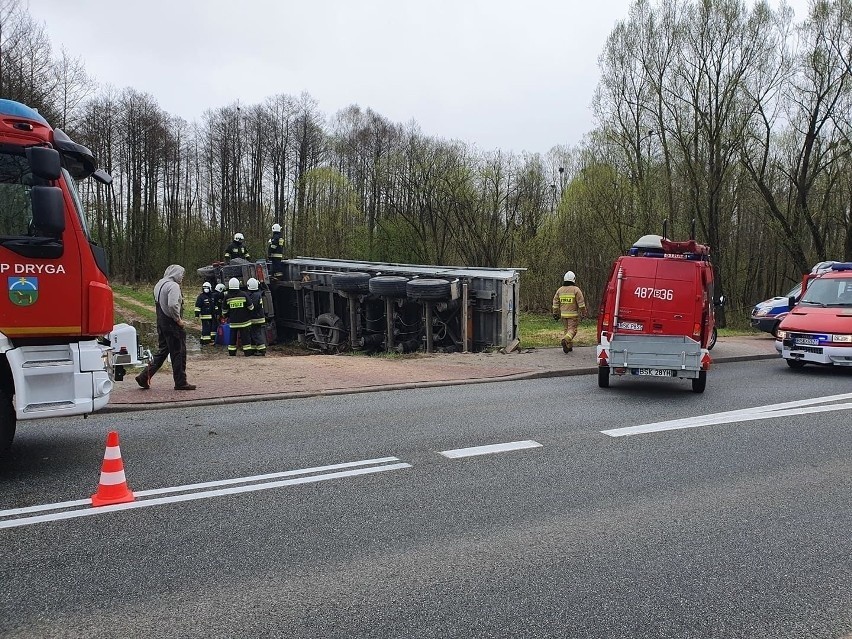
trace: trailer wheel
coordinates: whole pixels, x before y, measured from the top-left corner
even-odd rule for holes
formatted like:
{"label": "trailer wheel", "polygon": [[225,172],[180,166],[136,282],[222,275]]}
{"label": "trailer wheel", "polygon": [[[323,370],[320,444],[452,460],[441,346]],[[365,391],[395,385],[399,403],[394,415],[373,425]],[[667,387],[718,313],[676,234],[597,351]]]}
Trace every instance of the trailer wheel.
{"label": "trailer wheel", "polygon": [[424,278],[410,280],[407,284],[407,293],[408,297],[414,300],[441,301],[451,299],[451,289],[450,284],[447,280]]}
{"label": "trailer wheel", "polygon": [[716,344],[718,335],[717,334],[717,329],[714,325],[714,327],[712,331],[710,339],[708,343],[708,350],[712,350],[713,348]]}
{"label": "trailer wheel", "polygon": [[608,388],[610,381],[610,370],[608,366],[599,366],[598,371],[598,386],[601,388]]}
{"label": "trailer wheel", "polygon": [[704,393],[706,386],[706,371],[701,370],[699,374],[698,378],[692,378],[692,391],[696,393]]}
{"label": "trailer wheel", "polygon": [[346,273],[340,273],[332,275],[331,281],[334,288],[342,292],[351,293],[365,293],[369,291],[369,282],[371,277],[368,273],[360,272],[348,272]]}
{"label": "trailer wheel", "polygon": [[788,366],[793,369],[800,369],[804,367],[806,363],[805,361],[797,359],[785,359]]}
{"label": "trailer wheel", "polygon": [[402,298],[406,297],[406,286],[409,278],[402,276],[377,276],[370,279],[369,284],[369,289],[370,293],[379,296],[395,298]]}
{"label": "trailer wheel", "polygon": [[317,317],[314,324],[314,338],[323,349],[339,345],[342,322],[338,316],[332,313],[324,313]]}
{"label": "trailer wheel", "polygon": [[16,429],[16,416],[11,393],[5,389],[0,389],[0,459],[10,450]]}

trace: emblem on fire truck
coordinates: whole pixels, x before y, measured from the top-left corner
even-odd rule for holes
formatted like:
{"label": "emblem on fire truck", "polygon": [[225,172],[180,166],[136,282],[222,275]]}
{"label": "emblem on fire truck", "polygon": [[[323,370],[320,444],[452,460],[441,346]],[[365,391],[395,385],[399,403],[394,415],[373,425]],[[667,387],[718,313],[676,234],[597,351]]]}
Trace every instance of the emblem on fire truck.
{"label": "emblem on fire truck", "polygon": [[28,306],[34,304],[38,298],[38,277],[8,277],[8,293],[10,301],[17,306]]}

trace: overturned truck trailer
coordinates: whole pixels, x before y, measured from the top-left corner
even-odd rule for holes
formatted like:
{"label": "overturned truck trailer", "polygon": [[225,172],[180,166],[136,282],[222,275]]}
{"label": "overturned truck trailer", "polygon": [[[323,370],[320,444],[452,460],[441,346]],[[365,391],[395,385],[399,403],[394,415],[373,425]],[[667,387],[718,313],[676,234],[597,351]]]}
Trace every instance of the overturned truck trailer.
{"label": "overturned truck trailer", "polygon": [[264,290],[270,342],[300,341],[310,348],[328,352],[343,350],[414,352],[420,350],[431,352],[480,351],[492,348],[514,348],[518,343],[518,324],[519,268],[477,268],[419,265],[298,257],[284,261],[284,277],[279,279],[269,278],[266,262],[199,268],[200,276],[213,283],[237,276],[244,285],[248,277],[258,277]]}

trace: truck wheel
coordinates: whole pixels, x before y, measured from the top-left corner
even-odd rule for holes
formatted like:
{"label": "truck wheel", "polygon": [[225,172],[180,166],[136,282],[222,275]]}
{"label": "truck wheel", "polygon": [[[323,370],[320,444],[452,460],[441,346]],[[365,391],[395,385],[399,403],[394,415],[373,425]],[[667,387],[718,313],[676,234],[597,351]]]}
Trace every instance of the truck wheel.
{"label": "truck wheel", "polygon": [[806,363],[805,361],[796,359],[785,359],[788,366],[793,369],[800,369],[804,367]]}
{"label": "truck wheel", "polygon": [[598,371],[598,386],[601,388],[608,388],[610,381],[610,370],[608,366],[599,366]]}
{"label": "truck wheel", "polygon": [[409,278],[402,276],[377,276],[370,279],[368,284],[370,293],[379,296],[395,298],[406,298],[406,286]]}
{"label": "truck wheel", "polygon": [[12,400],[12,396],[6,389],[0,389],[0,459],[10,450],[16,429],[16,416]]}
{"label": "truck wheel", "polygon": [[407,293],[408,297],[414,300],[438,301],[449,300],[451,297],[451,289],[450,284],[447,280],[431,278],[424,278],[422,279],[414,279],[407,282]]}
{"label": "truck wheel", "polygon": [[362,272],[348,272],[344,273],[339,273],[332,275],[331,281],[334,288],[340,291],[348,293],[365,293],[369,292],[369,286],[370,274]]}
{"label": "truck wheel", "polygon": [[717,330],[715,326],[714,327],[712,331],[710,339],[708,343],[708,350],[712,350],[715,345],[716,344],[718,335],[717,334]]}
{"label": "truck wheel", "polygon": [[706,386],[706,371],[701,370],[703,371],[699,371],[699,378],[692,378],[692,391],[696,393],[704,393]]}
{"label": "truck wheel", "polygon": [[318,316],[315,321],[314,328],[314,337],[318,344],[324,349],[338,345],[340,341],[340,335],[342,328],[342,321],[338,316],[332,313],[325,313]]}

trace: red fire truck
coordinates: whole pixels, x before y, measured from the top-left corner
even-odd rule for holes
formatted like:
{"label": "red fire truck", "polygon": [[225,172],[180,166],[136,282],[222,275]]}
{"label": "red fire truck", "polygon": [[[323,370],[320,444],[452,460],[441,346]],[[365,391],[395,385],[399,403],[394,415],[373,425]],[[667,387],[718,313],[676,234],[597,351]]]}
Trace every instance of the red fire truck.
{"label": "red fire truck", "polygon": [[134,329],[124,323],[113,327],[113,295],[107,281],[107,261],[105,251],[90,238],[75,181],[90,178],[108,185],[112,177],[98,168],[92,153],[49,124],[37,111],[17,102],[0,99],[0,285],[6,288],[6,294],[0,294],[0,455],[10,448],[18,420],[89,414],[107,405],[114,381],[123,378],[124,366],[139,364],[141,354]]}
{"label": "red fire truck", "polygon": [[776,349],[792,369],[802,368],[807,363],[842,366],[852,366],[852,263],[833,263],[827,272],[807,275],[803,278],[801,299],[797,303],[790,297],[791,310],[779,325],[775,343]]}
{"label": "red fire truck", "polygon": [[693,392],[701,393],[705,390],[707,373],[712,361],[709,352],[716,340],[713,288],[713,270],[709,260],[709,248],[694,241],[673,242],[658,235],[645,235],[633,246],[628,255],[619,257],[614,263],[598,314],[598,345],[599,387],[608,388],[611,376],[641,376],[691,379]]}

